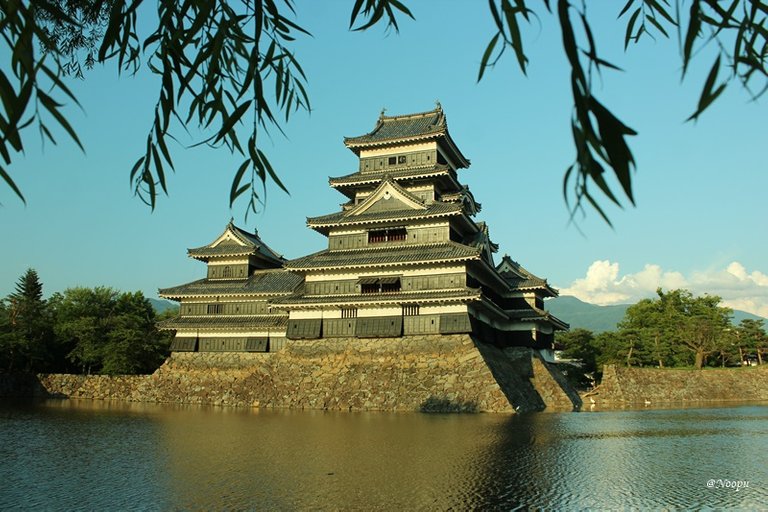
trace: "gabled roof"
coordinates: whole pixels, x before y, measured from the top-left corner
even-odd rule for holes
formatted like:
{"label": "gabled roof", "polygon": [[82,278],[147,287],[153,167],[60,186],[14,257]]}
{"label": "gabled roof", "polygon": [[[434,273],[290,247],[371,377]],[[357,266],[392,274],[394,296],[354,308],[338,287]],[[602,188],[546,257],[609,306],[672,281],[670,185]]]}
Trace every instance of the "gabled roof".
{"label": "gabled roof", "polygon": [[516,290],[537,289],[546,291],[551,297],[556,297],[559,293],[548,284],[546,279],[542,279],[530,272],[517,262],[511,259],[506,253],[496,268],[497,272],[508,282],[512,290]]}
{"label": "gabled roof", "polygon": [[464,185],[458,192],[445,194],[442,195],[441,200],[448,202],[454,202],[462,204],[465,208],[465,210],[468,214],[473,216],[480,212],[482,208],[481,204],[475,200],[474,196],[470,191],[468,186]]}
{"label": "gabled roof", "polygon": [[473,238],[468,244],[479,249],[488,263],[493,267],[493,253],[498,252],[498,244],[491,241],[487,223],[483,222],[477,222],[478,231]]}
{"label": "gabled roof", "polygon": [[263,264],[263,268],[279,268],[285,260],[282,256],[274,251],[261,240],[257,232],[250,233],[234,225],[231,219],[222,234],[209,244],[201,247],[188,249],[188,255],[196,259],[206,261],[213,257],[236,256],[247,256],[254,255],[259,257]]}
{"label": "gabled roof", "polygon": [[[354,208],[344,212],[344,217],[358,216],[364,214],[370,210],[402,210],[407,209],[421,211],[426,210],[426,206],[423,201],[399,185],[390,177],[386,177],[368,197]],[[375,208],[380,203],[384,208]],[[392,202],[389,205],[384,204]]]}
{"label": "gabled roof", "polygon": [[164,298],[177,299],[185,297],[233,294],[238,295],[274,296],[292,293],[303,280],[300,275],[281,269],[256,270],[247,280],[216,280],[202,279],[185,284],[159,290],[159,295]]}
{"label": "gabled roof", "polygon": [[307,218],[307,226],[324,233],[331,227],[374,223],[391,220],[404,221],[462,214],[462,204],[456,203],[433,202],[427,205],[420,199],[400,186],[392,179],[388,177],[361,203],[351,208],[327,215]]}
{"label": "gabled roof", "polygon": [[448,133],[446,118],[439,103],[435,109],[430,111],[396,116],[385,116],[383,110],[372,132],[360,136],[344,138],[344,144],[351,150],[359,155],[361,149],[378,146],[411,143],[427,140],[442,140],[457,158],[456,166],[460,168],[469,166],[469,162],[458,149]]}

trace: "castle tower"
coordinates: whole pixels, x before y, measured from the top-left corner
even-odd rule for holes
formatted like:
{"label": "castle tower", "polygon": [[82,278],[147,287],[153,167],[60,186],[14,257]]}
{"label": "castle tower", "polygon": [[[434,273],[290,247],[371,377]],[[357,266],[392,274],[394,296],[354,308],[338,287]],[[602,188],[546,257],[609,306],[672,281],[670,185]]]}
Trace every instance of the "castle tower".
{"label": "castle tower", "polygon": [[[506,259],[497,269],[492,258],[498,247],[490,239],[487,224],[474,220],[481,208],[467,187],[460,183],[457,172],[471,165],[450,136],[444,112],[439,105],[432,111],[399,116],[380,116],[372,132],[361,136],[345,138],[344,144],[360,158],[356,173],[331,179],[329,184],[348,199],[339,212],[307,219],[308,226],[329,238],[327,249],[285,263],[285,268],[302,276],[305,284],[300,293],[273,300],[273,308],[289,312],[288,339],[315,339],[325,337],[385,337],[430,334],[476,333],[485,341],[501,346],[527,346],[548,351],[552,346],[554,330],[568,327],[547,313],[536,297],[555,296],[556,291],[518,265],[510,266]],[[535,280],[539,288],[520,288],[522,279]]]}
{"label": "castle tower", "polygon": [[158,291],[161,297],[180,302],[179,317],[159,323],[161,329],[177,331],[171,346],[171,351],[206,352],[264,352],[281,348],[285,341],[287,313],[270,311],[269,301],[293,292],[302,278],[281,268],[286,260],[264,243],[256,233],[250,233],[236,226],[230,221],[223,232],[210,244],[188,250],[188,257],[207,263],[207,278]]}

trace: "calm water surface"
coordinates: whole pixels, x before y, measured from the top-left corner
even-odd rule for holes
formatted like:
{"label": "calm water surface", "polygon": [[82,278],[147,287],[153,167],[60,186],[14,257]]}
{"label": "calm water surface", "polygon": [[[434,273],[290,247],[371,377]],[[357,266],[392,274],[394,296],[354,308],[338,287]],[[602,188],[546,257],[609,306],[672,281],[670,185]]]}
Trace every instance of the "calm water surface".
{"label": "calm water surface", "polygon": [[[0,510],[27,509],[83,510],[255,509],[264,510],[370,509],[387,510],[414,509],[436,510],[541,508],[548,509],[720,509],[768,509],[768,406],[584,413],[545,413],[516,416],[496,415],[436,415],[401,413],[349,413],[258,411],[200,407],[156,406],[72,400],[43,402],[32,405],[0,404]],[[717,488],[729,481],[749,481],[746,489],[708,488],[707,482],[714,479]]]}

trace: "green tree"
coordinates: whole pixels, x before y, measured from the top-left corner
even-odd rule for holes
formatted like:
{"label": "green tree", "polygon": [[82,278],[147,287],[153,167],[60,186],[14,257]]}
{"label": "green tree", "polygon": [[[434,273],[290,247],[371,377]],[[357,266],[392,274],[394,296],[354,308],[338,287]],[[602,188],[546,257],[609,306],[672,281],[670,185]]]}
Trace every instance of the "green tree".
{"label": "green tree", "polygon": [[577,387],[584,389],[588,388],[594,384],[597,367],[596,362],[597,350],[594,344],[594,335],[592,331],[581,328],[577,328],[569,331],[556,333],[556,343],[562,346],[562,357],[569,359],[574,359],[580,361],[580,365],[561,365],[561,369],[569,380]]}
{"label": "green tree", "polygon": [[114,314],[114,303],[117,293],[110,288],[98,287],[93,289],[78,287],[65,290],[63,294],[56,294],[50,299],[55,312],[55,332],[59,342],[68,349],[67,358],[85,374],[96,373],[100,370],[106,349],[107,337]]}
{"label": "green tree", "polygon": [[593,372],[597,369],[596,364],[596,359],[597,351],[594,345],[594,333],[587,329],[577,328],[566,332],[558,332],[556,335],[556,341],[563,346],[562,353],[562,357],[576,359],[582,361],[582,367],[585,372]]}
{"label": "green tree", "polygon": [[768,346],[768,335],[765,330],[763,320],[747,319],[743,319],[735,330],[735,335],[740,357],[740,361],[743,362],[748,358],[746,356],[753,354],[757,357],[758,364],[763,364],[763,354]]}
{"label": "green tree", "polygon": [[606,331],[596,335],[593,341],[593,345],[596,350],[596,364],[598,368],[602,368],[605,364],[625,364],[629,353],[628,348],[629,344],[619,332]]}
{"label": "green tree", "polygon": [[[183,2],[159,2],[155,27],[143,41],[137,31],[141,0],[0,0],[0,33],[11,65],[0,69],[0,95],[3,104],[0,177],[24,201],[24,197],[7,171],[15,153],[23,153],[25,130],[35,129],[55,144],[49,125],[59,125],[79,146],[81,142],[63,112],[63,101],[78,102],[62,78],[68,73],[77,75],[94,62],[114,61],[120,70],[136,74],[142,67],[142,58],[160,85],[145,144],[129,175],[136,194],[154,209],[159,191],[166,192],[165,173],[174,163],[167,142],[176,130],[203,131],[202,144],[223,148],[243,158],[231,182],[230,205],[243,194],[250,194],[249,207],[255,210],[259,198],[256,187],[270,179],[283,186],[260,146],[265,134],[296,111],[310,108],[305,74],[291,48],[292,40],[308,32],[296,23],[293,0],[257,0],[241,2],[222,0],[187,0]],[[573,111],[570,119],[576,156],[565,172],[563,189],[572,214],[590,203],[608,223],[591,186],[613,203],[622,204],[604,176],[611,171],[627,199],[633,205],[632,172],[636,165],[627,139],[636,133],[599,100],[593,80],[605,69],[619,69],[600,56],[585,2],[541,0],[534,10],[523,0],[488,0],[489,11],[496,28],[481,59],[478,81],[509,50],[524,74],[528,63],[521,26],[545,15],[557,16],[565,55],[571,69],[568,87],[573,96]],[[625,51],[629,44],[677,33],[684,77],[694,56],[705,46],[712,47],[713,61],[690,119],[696,119],[735,80],[754,98],[768,90],[768,36],[767,5],[759,0],[690,0],[674,9],[664,0],[628,0],[617,14],[626,22]],[[401,0],[354,0],[349,28],[362,31],[379,24],[398,31],[397,15],[414,17]]]}
{"label": "green tree", "polygon": [[678,336],[678,327],[681,321],[680,312],[674,308],[668,307],[668,303],[662,300],[643,299],[628,308],[623,319],[618,326],[619,331],[628,340],[635,340],[635,355],[643,365],[652,365],[660,367],[684,365],[688,358],[680,344]]}
{"label": "green tree", "polygon": [[155,326],[156,316],[155,311],[148,299],[140,292],[124,293],[118,296],[116,306],[117,315],[113,320],[108,337],[107,349],[103,362],[102,373],[111,374],[129,374],[150,373],[160,366],[169,354],[170,337],[166,334],[159,332]]}
{"label": "green tree", "polygon": [[42,285],[35,270],[29,268],[16,284],[15,292],[7,297],[7,304],[4,308],[3,333],[0,337],[3,352],[7,352],[7,371],[20,370],[29,372],[46,370],[50,360],[48,351],[51,340],[51,324],[46,302],[43,298]]}
{"label": "green tree", "polygon": [[[636,340],[640,361],[644,358],[674,366],[679,366],[693,363],[696,368],[702,368],[710,355],[717,353],[722,355],[732,346],[729,334],[731,326],[730,319],[732,312],[729,308],[719,307],[720,297],[707,295],[695,297],[688,290],[674,290],[667,292],[657,289],[658,299],[641,301],[628,309],[625,318],[620,325],[620,334]],[[690,355],[686,358],[683,351]]]}
{"label": "green tree", "polygon": [[84,373],[122,374],[151,373],[161,364],[168,353],[169,343],[168,336],[157,331],[155,327],[155,313],[148,299],[140,292],[122,294],[110,288],[99,287],[93,288],[69,288],[62,294],[57,294],[51,299],[56,311],[55,331],[60,342],[69,348],[68,359]]}

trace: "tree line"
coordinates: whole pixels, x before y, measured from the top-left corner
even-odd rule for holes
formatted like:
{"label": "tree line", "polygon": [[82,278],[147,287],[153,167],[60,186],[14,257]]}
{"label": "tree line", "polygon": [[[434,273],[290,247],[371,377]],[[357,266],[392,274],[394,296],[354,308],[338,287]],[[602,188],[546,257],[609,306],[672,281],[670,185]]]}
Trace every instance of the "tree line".
{"label": "tree line", "polygon": [[709,366],[744,366],[764,363],[768,349],[768,339],[763,320],[744,319],[737,326],[731,323],[732,309],[720,305],[721,297],[707,295],[695,296],[688,290],[680,289],[665,292],[658,288],[656,298],[642,300],[628,308],[623,319],[618,325],[616,330],[596,334],[589,330],[579,328],[557,334],[556,341],[563,349],[563,357],[582,360],[581,373],[596,374],[606,364],[647,367],[693,367],[700,369]]}
{"label": "tree line", "polygon": [[81,287],[70,288],[61,293],[55,293],[47,300],[43,298],[42,284],[36,271],[30,268],[17,282],[15,292],[0,300],[0,372],[67,373],[98,374],[139,374],[150,373],[160,366],[168,355],[171,336],[156,329],[155,322],[159,319],[149,300],[140,292],[122,292],[106,287],[85,288]]}

